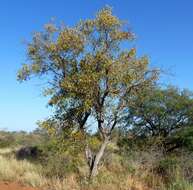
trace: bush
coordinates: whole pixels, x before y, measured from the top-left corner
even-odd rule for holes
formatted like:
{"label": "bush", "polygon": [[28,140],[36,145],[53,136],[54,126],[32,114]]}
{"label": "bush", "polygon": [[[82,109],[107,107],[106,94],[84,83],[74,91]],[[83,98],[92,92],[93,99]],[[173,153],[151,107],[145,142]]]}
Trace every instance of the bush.
{"label": "bush", "polygon": [[178,131],[170,136],[170,137],[166,139],[166,145],[170,145],[168,146],[167,147],[168,152],[170,152],[176,149],[180,149],[184,148],[190,151],[193,151],[193,127],[188,127]]}
{"label": "bush", "polygon": [[79,171],[79,165],[80,167],[82,163],[82,159],[81,156],[76,148],[75,149],[74,151],[74,147],[64,143],[63,146],[59,146],[58,142],[57,144],[57,139],[54,139],[45,144],[42,144],[39,148],[41,151],[41,153],[36,160],[36,162],[40,163],[43,167],[43,171],[44,175],[50,178],[53,177],[64,178],[67,174],[74,173],[78,173]]}
{"label": "bush", "polygon": [[160,175],[165,178],[167,177],[168,178],[172,177],[172,175],[176,170],[179,165],[178,166],[178,162],[176,158],[174,157],[167,157],[159,161],[156,167],[155,166],[155,171]]}
{"label": "bush", "polygon": [[16,151],[16,158],[20,160],[23,159],[37,159],[37,158],[40,153],[40,151],[37,146],[26,146],[24,147],[23,147]]}
{"label": "bush", "polygon": [[64,178],[66,175],[75,172],[73,173],[77,173],[78,171],[77,165],[74,163],[67,157],[60,155],[50,155],[47,160],[46,164],[43,165],[43,171],[44,175],[50,178],[53,177]]}
{"label": "bush", "polygon": [[15,141],[14,136],[13,136],[7,132],[0,132],[0,148],[6,148],[12,146],[14,141]]}

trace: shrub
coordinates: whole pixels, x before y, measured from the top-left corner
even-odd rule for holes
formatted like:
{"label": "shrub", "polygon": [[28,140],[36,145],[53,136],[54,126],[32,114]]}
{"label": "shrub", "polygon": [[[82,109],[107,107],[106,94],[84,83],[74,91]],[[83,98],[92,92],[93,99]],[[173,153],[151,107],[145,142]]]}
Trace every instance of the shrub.
{"label": "shrub", "polygon": [[58,155],[50,155],[47,160],[46,164],[43,164],[43,168],[44,175],[50,178],[53,177],[57,177],[62,179],[63,178],[69,174],[72,173],[78,173],[78,169],[77,164],[72,161],[69,156],[60,155],[56,154]]}
{"label": "shrub", "polygon": [[157,173],[164,177],[171,177],[170,175],[174,174],[172,173],[175,172],[178,166],[178,162],[176,158],[174,157],[167,157],[159,161],[156,167],[155,168]]}
{"label": "shrub", "polygon": [[37,155],[40,154],[40,151],[37,146],[27,146],[23,147],[16,151],[16,158],[20,160],[23,159],[35,159],[39,156]]}

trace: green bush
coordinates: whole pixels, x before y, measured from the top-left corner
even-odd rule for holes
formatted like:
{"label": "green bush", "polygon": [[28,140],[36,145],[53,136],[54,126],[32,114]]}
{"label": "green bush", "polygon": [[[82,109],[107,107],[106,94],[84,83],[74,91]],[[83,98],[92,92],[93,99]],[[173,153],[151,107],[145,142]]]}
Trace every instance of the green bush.
{"label": "green bush", "polygon": [[43,174],[47,177],[55,177],[62,178],[66,176],[67,174],[72,173],[78,173],[79,171],[79,167],[82,163],[82,160],[80,155],[76,148],[76,146],[70,146],[70,144],[66,143],[62,144],[64,145],[58,144],[57,139],[53,139],[46,143],[40,145],[39,148],[41,151],[41,153],[36,162],[40,163],[43,167]]}
{"label": "green bush", "polygon": [[172,150],[177,148],[179,149],[184,148],[190,151],[193,151],[193,127],[188,127],[178,131],[169,137],[166,141],[168,141],[168,143],[171,147],[167,149]]}
{"label": "green bush", "polygon": [[159,161],[156,167],[156,169],[157,173],[158,173],[163,176],[169,175],[175,171],[178,166],[178,160],[174,157],[167,157]]}
{"label": "green bush", "polygon": [[48,158],[46,163],[44,164],[43,165],[43,174],[47,177],[53,177],[64,178],[67,174],[72,173],[78,173],[78,169],[76,163],[75,163],[69,159],[71,158],[60,155],[50,155]]}

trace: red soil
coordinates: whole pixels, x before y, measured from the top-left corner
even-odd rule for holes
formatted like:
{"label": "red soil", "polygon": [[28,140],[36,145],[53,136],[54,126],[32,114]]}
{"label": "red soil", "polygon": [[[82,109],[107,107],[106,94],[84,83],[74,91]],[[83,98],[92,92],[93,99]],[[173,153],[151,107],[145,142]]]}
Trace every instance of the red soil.
{"label": "red soil", "polygon": [[17,183],[12,183],[4,182],[0,182],[0,190],[39,190],[37,188],[27,187]]}

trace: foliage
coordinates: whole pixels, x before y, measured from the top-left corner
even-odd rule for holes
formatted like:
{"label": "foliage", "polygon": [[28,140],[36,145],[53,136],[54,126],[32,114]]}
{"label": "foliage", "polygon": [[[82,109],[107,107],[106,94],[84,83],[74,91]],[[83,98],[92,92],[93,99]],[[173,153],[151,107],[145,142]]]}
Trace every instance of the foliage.
{"label": "foliage", "polygon": [[49,156],[45,159],[44,160],[44,164],[42,161],[43,171],[45,176],[49,178],[56,177],[62,179],[66,176],[70,174],[71,173],[77,173],[78,175],[78,166],[80,166],[80,162],[81,162],[79,159],[79,165],[77,165],[77,164],[71,155],[69,155],[63,154],[65,155],[59,154],[49,154]]}
{"label": "foliage", "polygon": [[69,27],[65,26],[59,27],[53,24],[46,24],[44,32],[35,33],[31,43],[29,43],[27,48],[28,52],[29,63],[24,65],[18,73],[18,81],[24,81],[33,76],[45,77],[47,84],[44,94],[50,96],[49,105],[54,106],[56,111],[54,117],[49,119],[41,124],[51,133],[55,135],[62,133],[61,131],[65,130],[77,133],[77,131],[81,131],[83,138],[85,138],[87,129],[88,120],[92,119],[100,134],[103,142],[97,154],[93,155],[92,151],[87,145],[87,159],[94,176],[95,175],[98,164],[110,139],[111,134],[114,128],[118,126],[122,121],[122,117],[127,109],[126,104],[128,97],[135,95],[144,88],[151,86],[158,76],[158,69],[149,69],[149,62],[146,56],[138,58],[136,52],[135,48],[128,49],[122,48],[122,43],[127,44],[134,39],[134,34],[126,28],[126,24],[118,18],[112,14],[111,8],[105,7],[97,13],[95,18],[81,21],[73,27]]}
{"label": "foliage", "polygon": [[4,132],[1,131],[0,138],[0,147],[3,148],[10,147],[12,144],[14,140],[14,137],[7,132],[8,133]]}
{"label": "foliage", "polygon": [[167,176],[171,174],[177,169],[178,163],[178,162],[176,158],[174,157],[167,157],[159,161],[156,167],[157,172],[161,175],[165,177],[169,177]]}
{"label": "foliage", "polygon": [[[118,147],[114,143],[114,148],[108,148],[103,158],[104,160],[100,173],[95,179],[89,182],[87,179],[87,168],[83,161],[83,157],[81,149],[78,154],[76,152],[76,157],[73,155],[71,150],[60,152],[56,152],[60,150],[60,149],[56,147],[61,145],[52,140],[49,142],[44,141],[45,144],[41,144],[42,155],[35,161],[23,160],[19,161],[14,158],[13,154],[13,150],[7,158],[7,150],[0,150],[0,158],[1,162],[0,167],[0,179],[17,181],[35,186],[45,187],[45,189],[55,189],[60,190],[73,188],[74,189],[97,189],[121,189],[125,190],[129,188],[140,190],[148,189],[155,190],[159,189],[162,190],[171,190],[175,189],[184,190],[188,190],[192,189],[193,177],[192,173],[193,169],[191,152],[185,151],[181,148],[181,151],[168,155],[163,154],[160,149],[150,149],[148,146],[142,150],[140,150],[131,146],[128,150]],[[95,147],[97,138],[97,137],[94,135],[89,137]],[[67,145],[66,149],[71,149],[71,147]]]}
{"label": "foliage", "polygon": [[158,137],[164,141],[166,148],[169,151],[179,147],[180,146],[188,146],[188,144],[192,142],[192,133],[191,133],[193,125],[193,102],[192,93],[186,90],[182,91],[174,87],[170,87],[166,89],[161,89],[155,86],[150,93],[150,91],[145,91],[138,96],[133,97],[133,101],[129,104],[129,108],[128,117],[126,117],[127,123],[132,125],[131,135],[135,137],[145,138]]}
{"label": "foliage", "polygon": [[80,123],[82,118],[91,115],[98,118],[102,110],[105,118],[116,113],[111,113],[118,109],[123,110],[123,100],[126,93],[134,92],[155,79],[157,73],[153,70],[148,70],[148,57],[136,58],[136,51],[133,47],[131,50],[121,50],[121,42],[125,41],[128,42],[133,39],[133,34],[129,31],[124,29],[124,24],[117,17],[112,15],[111,9],[106,7],[99,12],[93,20],[88,19],[79,23],[74,28],[64,27],[57,27],[51,24],[45,25],[45,31],[35,34],[32,41],[28,46],[28,57],[32,64],[25,64],[18,73],[18,80],[22,81],[27,79],[32,75],[40,76],[47,75],[49,87],[45,91],[45,95],[52,95],[49,104],[57,107],[58,112],[63,121],[67,118],[69,123],[76,126],[76,122]]}
{"label": "foliage", "polygon": [[166,145],[171,147],[167,150],[169,151],[174,150],[176,148],[183,147],[191,151],[193,151],[193,127],[191,126],[189,127],[184,128],[186,129],[182,129],[173,134],[168,138],[167,139]]}
{"label": "foliage", "polygon": [[0,148],[12,147],[23,146],[34,146],[38,144],[44,144],[44,141],[48,140],[48,136],[45,134],[36,133],[38,132],[36,131],[32,132],[34,133],[29,133],[22,131],[13,132],[7,131],[0,131]]}

